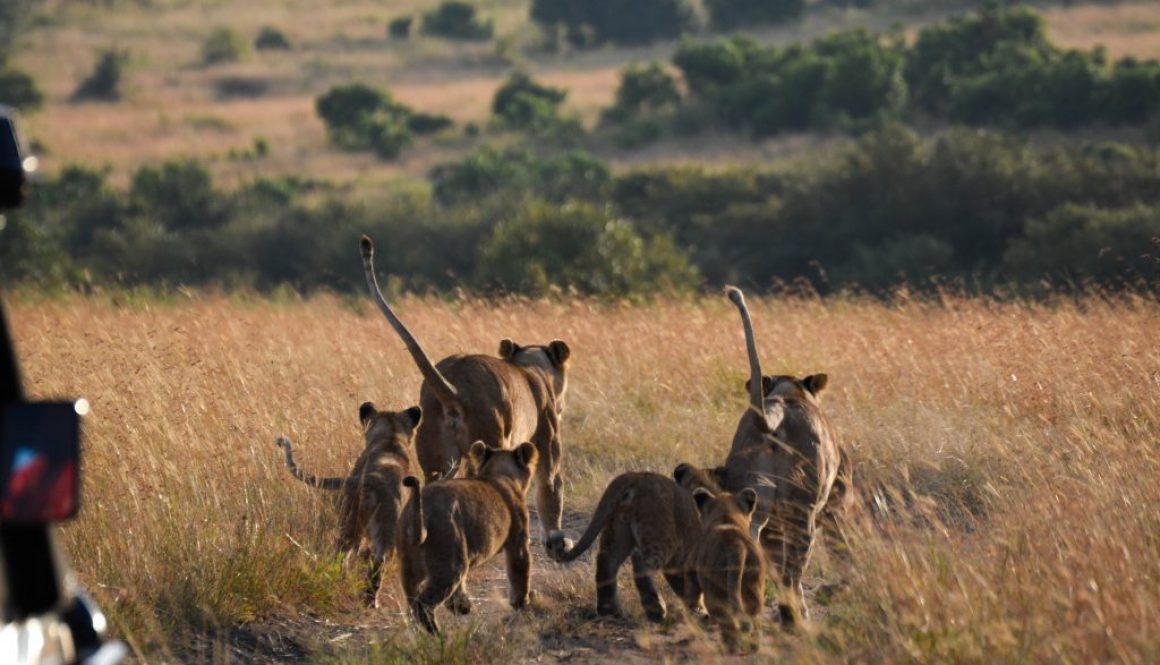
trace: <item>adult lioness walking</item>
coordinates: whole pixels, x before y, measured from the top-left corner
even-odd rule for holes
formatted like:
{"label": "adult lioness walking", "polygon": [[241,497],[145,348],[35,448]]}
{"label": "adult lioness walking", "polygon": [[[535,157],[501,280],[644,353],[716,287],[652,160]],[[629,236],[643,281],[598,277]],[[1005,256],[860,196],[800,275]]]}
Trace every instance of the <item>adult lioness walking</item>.
{"label": "adult lioness walking", "polygon": [[796,621],[798,610],[806,611],[800,579],[812,553],[819,516],[828,502],[840,464],[839,447],[831,425],[819,406],[818,397],[829,381],[824,373],[799,378],[784,375],[766,376],[762,374],[750,316],[741,291],[731,286],[727,295],[739,310],[743,324],[750,367],[750,377],[747,384],[750,400],[748,409],[739,422],[725,466],[724,481],[726,490],[738,492],[751,487],[757,492],[758,502],[751,521],[751,530],[757,535],[768,560],[780,576],[784,590],[778,608],[786,624]]}
{"label": "adult lioness walking", "polygon": [[372,240],[363,235],[361,248],[365,275],[371,297],[406,346],[423,377],[419,401],[424,415],[416,434],[416,456],[427,480],[455,477],[473,442],[482,440],[488,447],[510,449],[527,440],[537,449],[538,466],[535,474],[536,506],[546,544],[550,531],[560,529],[563,510],[561,464],[560,416],[564,407],[570,349],[566,343],[556,339],[546,345],[519,346],[507,338],[499,343],[499,357],[479,354],[449,356],[434,365],[382,296],[374,273]]}

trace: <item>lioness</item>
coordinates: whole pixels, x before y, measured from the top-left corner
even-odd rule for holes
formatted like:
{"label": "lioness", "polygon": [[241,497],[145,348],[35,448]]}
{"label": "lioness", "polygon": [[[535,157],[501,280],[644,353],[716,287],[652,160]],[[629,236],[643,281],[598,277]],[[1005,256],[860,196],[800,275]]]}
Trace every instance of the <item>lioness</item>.
{"label": "lioness", "polygon": [[341,491],[339,506],[339,535],[335,548],[349,556],[357,550],[369,567],[364,599],[367,604],[377,606],[377,594],[381,580],[382,566],[394,556],[396,523],[401,509],[402,480],[410,470],[409,449],[413,433],[422,416],[421,407],[412,407],[400,412],[380,411],[369,401],[360,406],[359,415],[364,431],[365,447],[348,476],[319,478],[301,471],[294,462],[291,441],[279,436],[275,443],[284,450],[286,465],[295,477],[311,486],[326,490]]}
{"label": "lioness", "polygon": [[686,562],[700,535],[700,518],[689,487],[717,487],[707,474],[683,463],[674,470],[674,480],[651,472],[632,472],[621,474],[612,480],[598,502],[588,527],[574,548],[568,549],[562,531],[552,531],[548,543],[548,553],[553,560],[563,563],[574,561],[600,536],[600,546],[595,565],[597,608],[598,615],[620,615],[617,597],[617,572],[631,554],[635,584],[648,620],[656,622],[663,621],[667,613],[664,601],[658,593],[653,576],[661,572],[678,597],[691,603],[688,608],[696,614],[701,608],[700,600],[687,598],[684,592]]}
{"label": "lioness", "polygon": [[506,553],[511,606],[517,610],[528,603],[530,577],[529,520],[525,496],[534,473],[538,454],[534,444],[524,443],[512,450],[495,449],[477,441],[468,452],[475,477],[434,481],[419,490],[420,480],[410,475],[402,482],[413,490],[399,522],[396,538],[400,559],[400,573],[406,599],[417,622],[428,632],[437,633],[440,629],[434,613],[438,606],[446,602],[449,609],[458,614],[470,613],[471,606],[466,587],[466,578],[471,568],[487,562],[502,550]]}
{"label": "lioness", "polygon": [[750,529],[759,539],[771,565],[777,568],[784,590],[779,602],[779,612],[787,626],[796,620],[798,607],[804,614],[805,606],[801,578],[811,556],[819,514],[827,504],[840,464],[839,448],[832,427],[820,408],[818,398],[829,382],[826,374],[815,374],[800,378],[785,375],[765,376],[761,372],[751,320],[741,291],[731,286],[727,295],[739,310],[743,324],[750,367],[750,377],[746,385],[750,399],[749,407],[739,422],[725,466],[724,488],[735,493],[749,487],[757,492],[758,501]]}
{"label": "lioness", "polygon": [[722,492],[715,495],[707,489],[697,488],[692,496],[701,514],[702,529],[689,561],[689,572],[686,578],[685,591],[689,599],[702,595],[710,618],[717,623],[727,646],[732,650],[740,648],[739,628],[748,633],[755,629],[754,622],[763,607],[766,572],[764,558],[760,549],[749,533],[750,520],[757,503],[757,493],[750,487],[736,494]]}
{"label": "lioness", "polygon": [[499,343],[499,357],[479,354],[450,356],[433,365],[414,338],[383,298],[373,269],[373,242],[363,235],[361,246],[365,276],[371,296],[390,324],[402,339],[423,377],[419,401],[425,416],[416,434],[417,457],[427,480],[454,477],[473,442],[480,441],[493,448],[511,448],[523,441],[532,441],[538,453],[539,467],[536,472],[536,505],[546,544],[549,531],[560,529],[563,510],[561,463],[560,415],[563,411],[570,349],[564,341],[555,340],[546,345],[519,346],[507,338]]}

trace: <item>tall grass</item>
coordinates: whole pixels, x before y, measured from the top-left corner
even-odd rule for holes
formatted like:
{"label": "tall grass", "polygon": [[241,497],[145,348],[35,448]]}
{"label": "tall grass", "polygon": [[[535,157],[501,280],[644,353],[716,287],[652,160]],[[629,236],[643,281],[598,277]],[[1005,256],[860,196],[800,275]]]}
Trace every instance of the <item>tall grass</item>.
{"label": "tall grass", "polygon": [[[940,302],[755,298],[752,307],[764,364],[768,372],[828,372],[832,386],[822,401],[855,460],[863,509],[851,516],[851,562],[820,558],[807,584],[815,618],[808,629],[790,638],[769,627],[765,653],[794,661],[923,662],[1154,662],[1160,655],[1160,427],[1160,306],[1149,300],[1092,298],[1039,304],[948,297]],[[83,395],[94,405],[86,429],[84,507],[80,518],[62,532],[72,563],[140,654],[180,653],[191,633],[284,617],[313,617],[328,625],[376,625],[387,631],[349,648],[315,645],[339,661],[422,659],[486,662],[525,658],[564,639],[635,652],[713,655],[713,638],[691,628],[658,629],[635,623],[627,645],[603,641],[609,627],[591,623],[581,608],[593,603],[589,563],[566,569],[545,563],[536,545],[533,584],[542,594],[531,611],[512,616],[501,597],[502,572],[482,602],[483,639],[470,622],[447,617],[454,633],[442,647],[410,634],[392,577],[380,597],[382,610],[359,611],[356,579],[330,552],[335,517],[327,498],[289,478],[272,443],[280,432],[296,441],[300,464],[316,473],[345,473],[361,446],[356,410],[364,399],[390,409],[416,404],[419,376],[397,337],[361,302],[327,297],[279,302],[194,294],[167,301],[109,297],[18,300],[9,304],[26,382],[37,397]],[[720,463],[744,404],[745,355],[737,315],[723,298],[632,306],[578,302],[401,300],[398,309],[429,353],[492,352],[502,336],[528,343],[563,337],[573,348],[574,366],[564,423],[566,509],[586,515],[612,475],[632,468],[669,472],[679,462]],[[630,584],[622,580],[626,608],[636,607]],[[691,642],[665,636],[691,629]]]}

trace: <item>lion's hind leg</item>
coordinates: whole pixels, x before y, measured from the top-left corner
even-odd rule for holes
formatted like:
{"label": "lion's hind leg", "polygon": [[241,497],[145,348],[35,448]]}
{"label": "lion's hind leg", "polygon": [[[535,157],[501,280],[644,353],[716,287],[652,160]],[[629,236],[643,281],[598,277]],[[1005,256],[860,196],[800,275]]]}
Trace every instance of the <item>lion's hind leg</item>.
{"label": "lion's hind leg", "polygon": [[663,621],[667,615],[667,610],[664,600],[659,594],[654,581],[655,575],[661,570],[666,557],[662,547],[655,543],[651,543],[638,548],[632,555],[634,582],[647,617],[650,621],[658,623]]}
{"label": "lion's hind leg", "polygon": [[614,519],[604,527],[601,534],[595,569],[597,604],[597,614],[603,616],[619,616],[621,612],[618,601],[617,574],[624,562],[632,552],[635,545],[631,530],[627,524],[622,521]]}

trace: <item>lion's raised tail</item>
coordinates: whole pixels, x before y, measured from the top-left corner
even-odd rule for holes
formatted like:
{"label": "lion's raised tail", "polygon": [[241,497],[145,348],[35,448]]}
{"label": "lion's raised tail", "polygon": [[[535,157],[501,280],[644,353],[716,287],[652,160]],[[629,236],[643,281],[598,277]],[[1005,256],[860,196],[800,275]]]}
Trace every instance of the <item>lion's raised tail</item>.
{"label": "lion's raised tail", "polygon": [[389,306],[382,294],[376,278],[373,264],[374,244],[368,236],[364,235],[360,242],[364,271],[370,295],[392,327],[400,337],[414,360],[425,381],[445,409],[453,410],[458,408],[459,400],[457,391],[437,369],[406,327]]}
{"label": "lion's raised tail", "polygon": [[759,417],[759,422],[764,423],[767,430],[771,430],[765,416],[763,393],[763,376],[758,356],[753,328],[749,312],[742,291],[736,287],[731,286],[727,288],[727,296],[738,308],[742,321],[745,334],[750,370],[749,388],[750,406]]}
{"label": "lion's raised tail", "polygon": [[321,478],[305,473],[298,467],[293,458],[291,442],[287,438],[279,436],[275,441],[275,445],[283,449],[287,466],[292,475],[299,480],[314,487],[325,490],[339,490],[355,482],[355,479],[347,477],[325,477]]}
{"label": "lion's raised tail", "polygon": [[412,512],[413,518],[411,527],[408,531],[407,536],[411,545],[420,545],[426,540],[427,534],[425,523],[425,514],[423,504],[421,483],[418,477],[408,475],[403,480],[403,485],[411,489],[411,496],[410,500],[414,505]]}
{"label": "lion's raised tail", "polygon": [[615,480],[601,497],[586,530],[578,542],[569,550],[563,531],[550,531],[547,549],[549,558],[558,563],[565,563],[572,562],[584,553],[595,541],[597,537],[611,518],[618,507],[623,503],[632,501],[634,493],[632,488],[622,489],[616,486]]}

